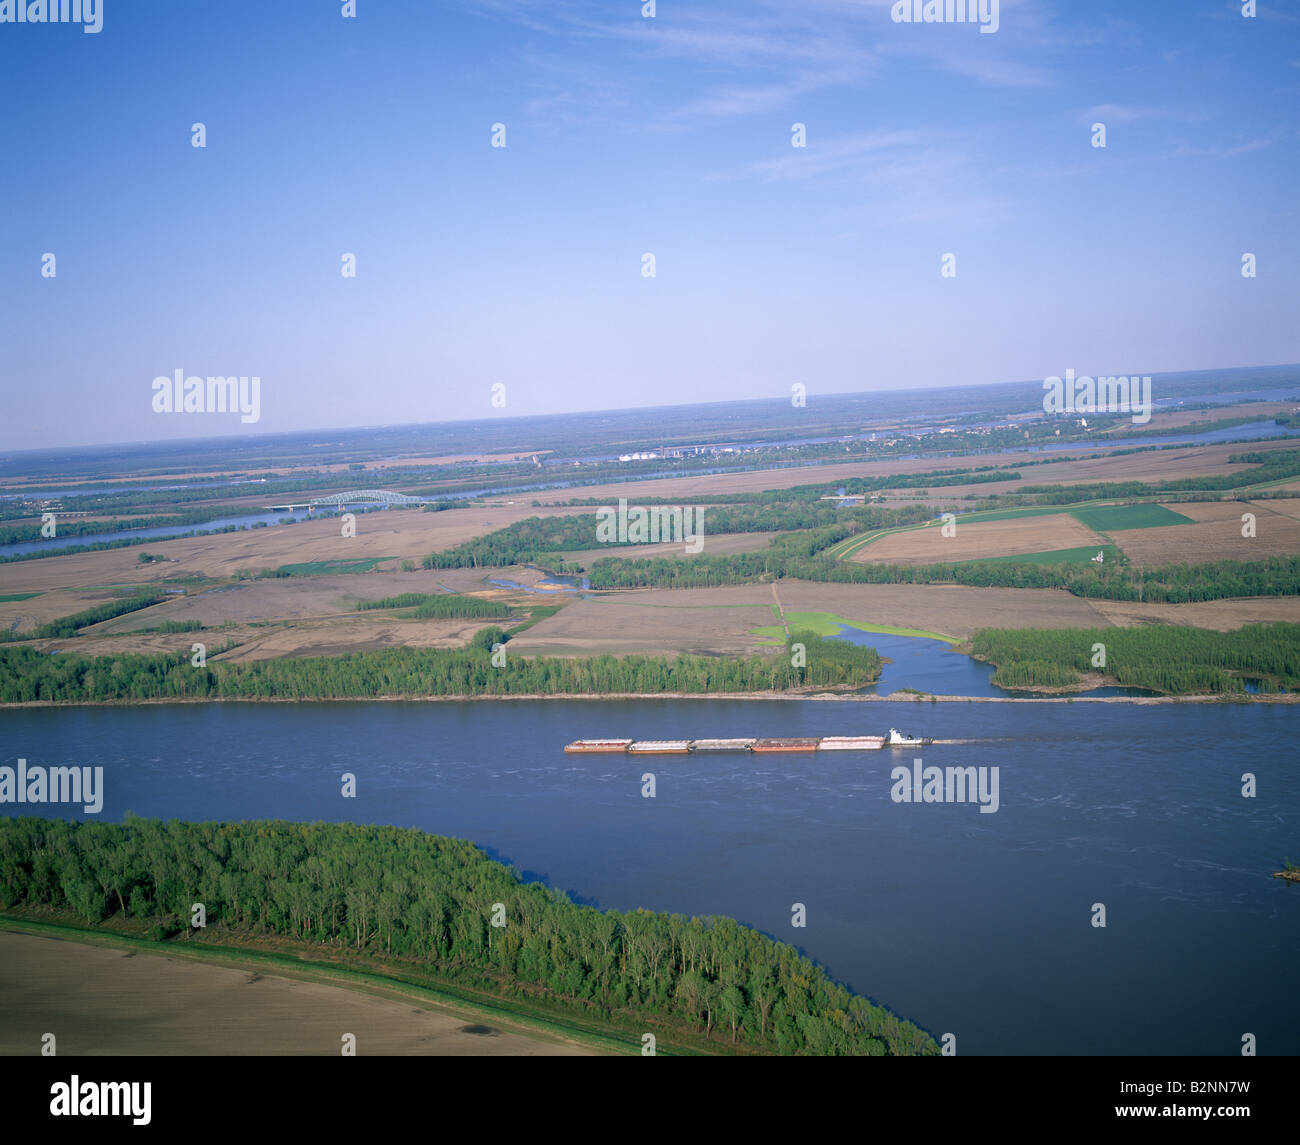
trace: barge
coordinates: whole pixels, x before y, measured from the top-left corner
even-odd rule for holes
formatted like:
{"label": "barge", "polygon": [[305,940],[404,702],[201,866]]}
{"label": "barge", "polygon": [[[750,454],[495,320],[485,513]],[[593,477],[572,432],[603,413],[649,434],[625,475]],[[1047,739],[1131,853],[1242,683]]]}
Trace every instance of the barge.
{"label": "barge", "polygon": [[781,738],[761,738],[754,741],[751,750],[756,753],[799,752],[816,751],[819,741],[818,737],[783,737]]}
{"label": "barge", "polygon": [[690,741],[691,752],[747,752],[751,750],[756,741],[752,738],[734,738],[730,739],[699,739]]}
{"label": "barge", "polygon": [[826,751],[873,751],[888,747],[923,747],[934,743],[933,739],[909,736],[891,727],[888,736],[856,736],[682,739],[668,740],[635,740],[624,738],[585,739],[572,742],[565,746],[564,751],[570,753],[670,754],[713,753],[780,753]]}
{"label": "barge", "polygon": [[565,752],[573,753],[626,752],[634,740],[629,739],[589,739],[575,741],[565,746]]}

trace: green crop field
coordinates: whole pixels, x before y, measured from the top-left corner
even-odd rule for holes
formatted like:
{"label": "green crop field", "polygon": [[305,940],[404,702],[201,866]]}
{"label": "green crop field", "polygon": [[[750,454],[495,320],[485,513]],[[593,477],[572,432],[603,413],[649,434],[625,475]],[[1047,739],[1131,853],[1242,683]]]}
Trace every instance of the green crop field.
{"label": "green crop field", "polygon": [[274,578],[350,573],[371,572],[378,564],[395,559],[391,556],[350,560],[318,561],[284,565],[261,576]]}
{"label": "green crop field", "polygon": [[[906,636],[933,639],[951,643],[955,638],[939,633],[922,630],[855,621],[829,612],[792,612],[785,613],[785,618],[791,632],[802,631],[811,631],[822,637],[834,636],[841,628],[852,628],[869,633]],[[752,633],[770,641],[785,643],[784,629],[779,625],[752,628]]]}
{"label": "green crop field", "polygon": [[[956,514],[958,524],[991,522],[1029,517],[1057,515],[1070,512],[1069,507],[1052,505],[1026,508],[1012,508],[997,510],[986,510]],[[937,519],[931,524],[940,524]]]}
{"label": "green crop field", "polygon": [[41,592],[29,592],[25,593],[16,593],[0,595],[0,603],[6,603],[23,601],[41,595]]}
{"label": "green crop field", "polygon": [[1194,523],[1192,519],[1158,504],[1149,503],[1131,505],[1099,506],[1070,510],[1072,516],[1086,526],[1095,530],[1105,532],[1141,529]]}

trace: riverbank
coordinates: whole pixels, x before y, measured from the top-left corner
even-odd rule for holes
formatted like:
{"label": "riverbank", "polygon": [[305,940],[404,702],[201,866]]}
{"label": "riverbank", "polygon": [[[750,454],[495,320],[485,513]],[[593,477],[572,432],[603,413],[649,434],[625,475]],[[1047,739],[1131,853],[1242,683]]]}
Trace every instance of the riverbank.
{"label": "riverbank", "polygon": [[839,694],[823,692],[600,693],[430,695],[426,696],[394,695],[342,697],[230,697],[118,699],[93,701],[25,701],[0,703],[0,709],[162,706],[236,703],[243,704],[352,703],[374,702],[449,703],[489,701],[566,701],[727,700],[879,702],[1032,704],[1055,703],[1091,703],[1148,705],[1173,704],[1300,704],[1300,693],[1270,694],[1213,694],[1182,696],[1097,696],[1075,695],[1014,696],[943,696],[899,691],[885,696],[855,693]]}

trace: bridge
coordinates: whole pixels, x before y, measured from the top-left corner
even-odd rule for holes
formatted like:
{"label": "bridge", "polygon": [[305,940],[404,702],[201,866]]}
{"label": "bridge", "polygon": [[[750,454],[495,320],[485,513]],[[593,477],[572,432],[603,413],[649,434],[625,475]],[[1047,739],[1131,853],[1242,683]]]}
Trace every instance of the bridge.
{"label": "bridge", "polygon": [[430,503],[432,499],[417,497],[386,490],[367,489],[350,491],[316,498],[306,502],[281,504],[268,506],[268,511],[288,511],[304,508],[310,510],[317,507],[328,507],[361,504],[416,505]]}

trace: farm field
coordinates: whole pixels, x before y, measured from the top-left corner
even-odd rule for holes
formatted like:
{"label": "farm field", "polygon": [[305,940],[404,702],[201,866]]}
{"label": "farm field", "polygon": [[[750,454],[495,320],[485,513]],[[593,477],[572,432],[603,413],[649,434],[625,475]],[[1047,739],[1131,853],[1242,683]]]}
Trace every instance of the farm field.
{"label": "farm field", "polygon": [[595,1052],[576,1043],[510,1026],[487,1026],[444,1005],[395,990],[385,995],[279,975],[264,968],[253,969],[35,935],[7,929],[0,931],[0,993],[4,995],[6,1020],[0,1032],[0,1054],[24,1054],[49,1029],[58,1030],[58,1050],[69,1055],[173,1054],[191,1056],[261,1054],[338,1056],[340,1031],[353,1032],[367,1053],[439,1056],[497,1056],[584,1055]]}
{"label": "farm field", "polygon": [[93,631],[97,633],[120,633],[154,625],[163,620],[198,622],[209,628],[228,622],[316,618],[355,612],[358,604],[408,592],[437,593],[444,587],[455,592],[483,592],[488,589],[485,570],[439,570],[285,578],[257,579],[206,590],[195,590],[140,613],[129,614],[100,624]]}
{"label": "farm field", "polygon": [[735,655],[759,651],[760,643],[751,630],[775,619],[773,595],[769,585],[748,585],[712,589],[656,590],[609,594],[596,599],[572,600],[557,613],[511,641],[510,647],[526,655],[624,655],[638,653],[708,653]]}
{"label": "farm field", "polygon": [[[1228,463],[1228,456],[1245,452],[1268,452],[1278,449],[1295,449],[1295,441],[1278,440],[1244,444],[1220,444],[1174,449],[1152,449],[1116,456],[1084,457],[1073,451],[1061,451],[1061,459],[1022,468],[1022,479],[967,485],[951,486],[933,490],[930,496],[911,500],[925,500],[935,505],[958,503],[967,496],[976,497],[1013,493],[1025,485],[1136,481],[1152,482],[1247,472],[1250,467]],[[963,459],[962,464],[973,466],[983,464],[1012,465],[1042,458],[1042,454],[1012,455],[1003,454]],[[1083,454],[1096,452],[1090,448],[1079,450]],[[905,493],[899,500],[909,500]]]}
{"label": "farm field", "polygon": [[[1272,556],[1292,556],[1300,551],[1300,518],[1294,517],[1296,501],[1292,500],[1205,503],[1198,505],[1177,505],[1177,511],[1193,519],[1191,524],[1125,532],[1115,540],[1132,561],[1150,565],[1223,559],[1254,560]],[[1248,512],[1256,516],[1256,537],[1242,537],[1242,515]]]}
{"label": "farm field", "polygon": [[1101,545],[1101,538],[1066,511],[1049,514],[967,523],[958,519],[954,536],[946,537],[937,525],[887,535],[855,552],[851,560],[893,563],[929,563],[983,559],[1074,548]]}
{"label": "farm field", "polygon": [[[211,652],[231,640],[241,645],[221,658],[254,659],[275,655],[327,655],[404,644],[423,647],[460,646],[487,621],[467,619],[420,619],[400,617],[385,609],[356,613],[358,603],[406,593],[471,593],[485,598],[519,603],[524,611],[545,601],[545,596],[489,585],[489,578],[499,575],[526,587],[545,575],[535,569],[518,568],[503,570],[463,569],[263,579],[187,589],[186,594],[82,629],[79,636],[34,641],[35,648],[73,650],[90,656],[131,652],[188,652],[193,641],[205,642]],[[21,603],[0,607],[0,623],[23,631],[123,596],[122,590],[105,587],[81,592],[59,591],[40,596],[41,610],[23,613]],[[178,633],[146,631],[165,623],[197,623],[202,630]]]}
{"label": "farm field", "polygon": [[[91,657],[127,653],[190,653],[194,642],[204,643],[209,661],[238,661],[274,658],[340,655],[402,645],[414,647],[461,647],[486,620],[454,619],[425,620],[385,618],[382,612],[363,617],[341,616],[331,619],[310,619],[248,624],[236,623],[218,630],[177,633],[153,632],[93,633],[75,638],[34,640],[30,646],[43,651],[63,651]],[[221,652],[228,642],[238,646]]]}
{"label": "farm field", "polygon": [[511,643],[523,653],[555,655],[610,654],[691,651],[737,654],[762,650],[768,643],[755,630],[777,624],[776,601],[790,614],[832,614],[876,629],[904,629],[940,633],[962,640],[977,627],[1085,627],[1108,623],[1091,603],[1056,589],[986,589],[961,586],[828,584],[785,579],[774,592],[770,584],[694,589],[649,590],[611,594],[596,600],[576,600]]}
{"label": "farm field", "polygon": [[387,647],[451,648],[463,646],[476,631],[488,622],[481,619],[385,619],[382,614],[371,614],[364,617],[348,617],[331,620],[299,621],[261,629],[241,628],[228,635],[239,641],[239,646],[212,659],[223,661],[246,661],[290,657],[328,656],[369,651]]}
{"label": "farm field", "polygon": [[1177,429],[1194,429],[1204,423],[1210,423],[1226,418],[1249,417],[1266,420],[1290,414],[1295,408],[1294,402],[1249,401],[1226,407],[1192,410],[1179,409],[1153,412],[1151,419],[1143,428],[1148,430],[1165,431]]}
{"label": "farm field", "polygon": [[[530,568],[421,570],[421,558],[529,517],[591,514],[592,507],[532,506],[522,500],[432,512],[410,510],[357,515],[357,536],[344,539],[337,516],[214,536],[152,542],[145,546],[0,565],[0,629],[18,633],[109,601],[135,586],[142,591],[179,578],[210,578],[159,604],[85,629],[74,647],[87,654],[127,651],[185,651],[196,638],[211,646],[239,640],[229,659],[345,653],[402,644],[445,648],[466,641],[483,621],[408,620],[380,611],[355,616],[356,603],[406,592],[469,592],[521,606],[558,602],[566,607],[516,637],[519,653],[749,652],[761,646],[753,630],[773,624],[771,587],[620,592],[590,602],[490,583],[494,579],[532,588],[546,574]],[[1241,503],[1096,506],[1002,510],[958,521],[957,536],[947,539],[933,525],[884,534],[851,554],[853,559],[905,564],[973,560],[1088,561],[1113,538],[1133,559],[1151,564],[1217,555],[1241,557],[1300,552],[1300,499]],[[782,580],[778,589],[787,610],[845,616],[863,624],[961,635],[975,626],[1056,624],[1017,590],[989,590],[944,586],[813,585]],[[891,461],[708,475],[555,491],[537,498],[609,495],[609,503],[641,496],[682,497],[823,483],[852,476],[1017,462],[1011,455]],[[1070,455],[1026,470],[1024,484],[1224,472],[1231,445],[1084,460]],[[706,507],[704,554],[720,556],[759,551],[772,544],[775,533],[708,534]],[[568,555],[586,566],[603,557],[681,557],[684,545],[647,545],[620,549],[597,547]],[[1060,623],[1100,624],[1093,606],[1061,594]],[[317,575],[232,581],[236,573],[288,567]],[[198,622],[205,634],[146,632],[164,622]],[[1260,535],[1251,543],[1240,538],[1240,513],[1257,512]],[[937,506],[957,505],[961,487],[944,487],[927,499]],[[73,646],[72,638],[38,642],[46,650]],[[895,501],[901,506],[927,500],[906,490]],[[1250,608],[1223,615],[1254,618]],[[161,559],[141,565],[141,551]],[[968,486],[982,497],[992,487]],[[851,539],[826,554],[861,543]]]}
{"label": "farm field", "polygon": [[0,602],[0,631],[20,633],[57,619],[88,609],[108,601],[120,598],[121,591],[110,588],[88,587],[84,589],[68,589],[35,594],[13,594],[25,598]]}
{"label": "farm field", "polygon": [[1106,562],[1114,560],[1118,551],[1115,545],[1106,544],[1098,546],[1088,545],[1070,549],[983,558],[985,563],[1031,563],[1041,565],[1068,564],[1082,564],[1094,561],[1100,554]]}
{"label": "farm field", "polygon": [[[812,484],[832,485],[853,477],[914,474],[943,469],[989,466],[1015,467],[1031,461],[1042,461],[1044,454],[993,453],[954,458],[919,458],[839,463],[733,473],[701,474],[534,492],[516,495],[548,505],[578,497],[600,499],[613,506],[621,496],[634,504],[637,497],[700,498],[714,494],[763,491]],[[978,496],[1014,490],[1021,485],[1102,481],[1154,480],[1204,476],[1247,470],[1245,466],[1229,465],[1228,456],[1248,451],[1295,448],[1295,441],[1265,441],[1248,445],[1227,443],[1172,450],[1151,449],[1115,457],[1086,457],[1097,449],[1087,441],[1057,454],[1060,459],[1023,468],[1022,480],[935,488],[927,499],[906,492],[901,499],[910,503],[923,500],[950,503],[969,493]]]}
{"label": "farm field", "polygon": [[[603,547],[578,551],[566,551],[565,558],[588,567],[596,560],[615,556],[626,559],[655,558],[677,558],[689,555],[683,542],[654,544]],[[706,507],[704,511],[705,528],[701,553],[717,555],[757,551],[769,547],[777,533],[769,532],[713,534],[708,533],[708,512]]]}
{"label": "farm field", "polygon": [[[325,560],[386,557],[395,569],[403,558],[418,563],[427,553],[451,547],[530,516],[556,516],[589,513],[591,509],[537,508],[516,506],[478,506],[441,512],[395,511],[358,515],[356,537],[342,538],[339,518],[328,517],[285,526],[154,542],[140,548],[124,548],[0,564],[0,592],[36,591],[93,584],[150,583],[185,575],[230,576],[240,569],[254,570]],[[139,564],[141,550],[166,559],[150,565]]]}
{"label": "farm field", "polygon": [[1092,603],[1095,610],[1116,626],[1131,626],[1154,623],[1164,623],[1227,631],[1249,624],[1275,622],[1300,623],[1300,597],[1290,596],[1252,597],[1180,604],[1119,602],[1099,600]]}
{"label": "farm field", "polygon": [[1192,523],[1192,518],[1163,505],[1145,503],[1141,504],[1104,506],[1090,506],[1072,510],[1070,514],[1087,527],[1099,532],[1122,531],[1153,528]]}

